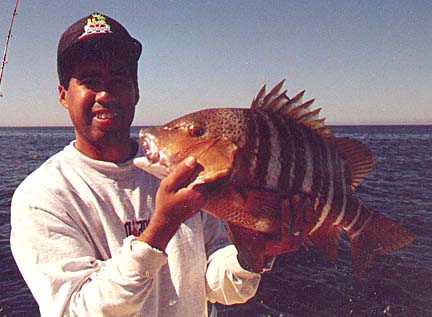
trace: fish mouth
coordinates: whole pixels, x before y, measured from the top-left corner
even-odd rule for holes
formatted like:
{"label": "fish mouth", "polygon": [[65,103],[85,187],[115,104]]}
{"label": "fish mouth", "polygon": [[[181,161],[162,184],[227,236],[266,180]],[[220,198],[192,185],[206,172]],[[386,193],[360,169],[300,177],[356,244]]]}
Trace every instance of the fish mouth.
{"label": "fish mouth", "polygon": [[142,157],[135,158],[133,162],[135,166],[146,171],[151,174],[161,179],[165,178],[174,168],[175,166],[164,152],[160,150],[156,143],[153,135],[140,131],[139,136],[141,143],[143,153]]}
{"label": "fish mouth", "polygon": [[158,147],[154,141],[154,137],[150,135],[146,134],[142,134],[142,132],[140,132],[140,136],[141,144],[144,156],[145,156],[150,163],[154,164],[160,162],[162,156],[158,153],[160,152]]}

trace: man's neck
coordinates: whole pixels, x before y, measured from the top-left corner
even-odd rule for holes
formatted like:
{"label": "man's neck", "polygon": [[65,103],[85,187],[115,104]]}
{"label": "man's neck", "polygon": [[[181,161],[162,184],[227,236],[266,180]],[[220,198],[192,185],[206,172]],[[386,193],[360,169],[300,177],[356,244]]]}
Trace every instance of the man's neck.
{"label": "man's neck", "polygon": [[138,149],[138,144],[134,140],[130,139],[126,142],[119,144],[110,144],[106,145],[106,144],[91,145],[81,142],[77,139],[75,143],[75,147],[82,153],[87,156],[93,159],[98,160],[116,163],[122,163],[131,159],[134,157]]}

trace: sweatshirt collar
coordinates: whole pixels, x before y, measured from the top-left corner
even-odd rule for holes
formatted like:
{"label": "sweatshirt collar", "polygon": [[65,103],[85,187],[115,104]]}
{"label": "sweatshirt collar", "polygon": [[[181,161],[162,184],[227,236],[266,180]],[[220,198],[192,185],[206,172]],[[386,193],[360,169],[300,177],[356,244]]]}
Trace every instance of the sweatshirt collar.
{"label": "sweatshirt collar", "polygon": [[[129,160],[122,163],[116,163],[98,160],[93,159],[85,155],[75,148],[75,139],[69,145],[65,147],[65,151],[72,160],[74,162],[77,164],[84,164],[88,166],[107,177],[116,179],[120,179],[130,177],[129,173],[133,170],[139,170],[133,163],[133,158]],[[139,146],[135,157],[143,155]]]}

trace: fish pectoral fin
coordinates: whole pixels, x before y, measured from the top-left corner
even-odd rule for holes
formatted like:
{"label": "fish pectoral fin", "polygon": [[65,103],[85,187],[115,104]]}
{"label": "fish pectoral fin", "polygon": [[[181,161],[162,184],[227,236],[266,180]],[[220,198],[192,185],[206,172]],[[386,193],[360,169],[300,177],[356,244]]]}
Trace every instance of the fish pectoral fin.
{"label": "fish pectoral fin", "polygon": [[273,233],[279,227],[279,205],[280,195],[272,193],[262,192],[253,189],[241,190],[234,186],[220,186],[217,191],[212,192],[208,199],[203,207],[204,210],[225,221],[256,231],[264,233]]}
{"label": "fish pectoral fin", "polygon": [[279,217],[279,215],[281,196],[280,194],[269,192],[265,192],[253,189],[243,189],[238,192],[242,201],[238,202],[243,204],[245,209],[250,210],[251,213],[256,216],[263,216],[271,218]]}
{"label": "fish pectoral fin", "polygon": [[260,191],[255,189],[242,189],[235,192],[232,201],[238,210],[241,210],[244,215],[249,215],[253,220],[253,226],[248,226],[252,229],[264,233],[273,233],[277,231],[280,226],[281,195],[277,193]]}
{"label": "fish pectoral fin", "polygon": [[195,182],[204,183],[209,183],[229,175],[232,169],[233,165],[235,152],[237,151],[237,145],[227,139],[223,137],[219,139],[215,142],[210,145],[206,150],[201,152],[197,157],[197,162],[202,166],[203,170],[199,174]]}

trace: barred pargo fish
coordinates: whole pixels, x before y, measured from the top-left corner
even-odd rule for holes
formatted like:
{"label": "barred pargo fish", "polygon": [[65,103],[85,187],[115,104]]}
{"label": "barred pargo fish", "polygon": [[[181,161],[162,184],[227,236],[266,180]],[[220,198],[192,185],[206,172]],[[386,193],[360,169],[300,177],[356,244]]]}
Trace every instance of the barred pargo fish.
{"label": "barred pargo fish", "polygon": [[137,159],[136,164],[161,178],[167,175],[180,162],[188,156],[195,156],[202,169],[194,181],[195,186],[206,186],[211,193],[203,209],[225,221],[230,229],[233,242],[239,249],[247,249],[255,240],[248,240],[248,231],[270,240],[283,232],[287,233],[290,243],[278,253],[297,251],[300,246],[311,243],[332,259],[336,258],[339,240],[343,229],[350,238],[353,267],[357,275],[362,275],[374,256],[385,254],[405,246],[414,240],[414,236],[399,225],[368,208],[353,192],[374,166],[373,156],[369,148],[358,141],[345,137],[336,137],[318,116],[320,109],[310,110],[313,100],[302,102],[304,91],[289,99],[285,91],[281,92],[283,80],[266,95],[264,86],[253,100],[250,108],[223,108],[202,110],[184,116],[159,127],[140,130],[140,139],[144,153],[144,159]]}

